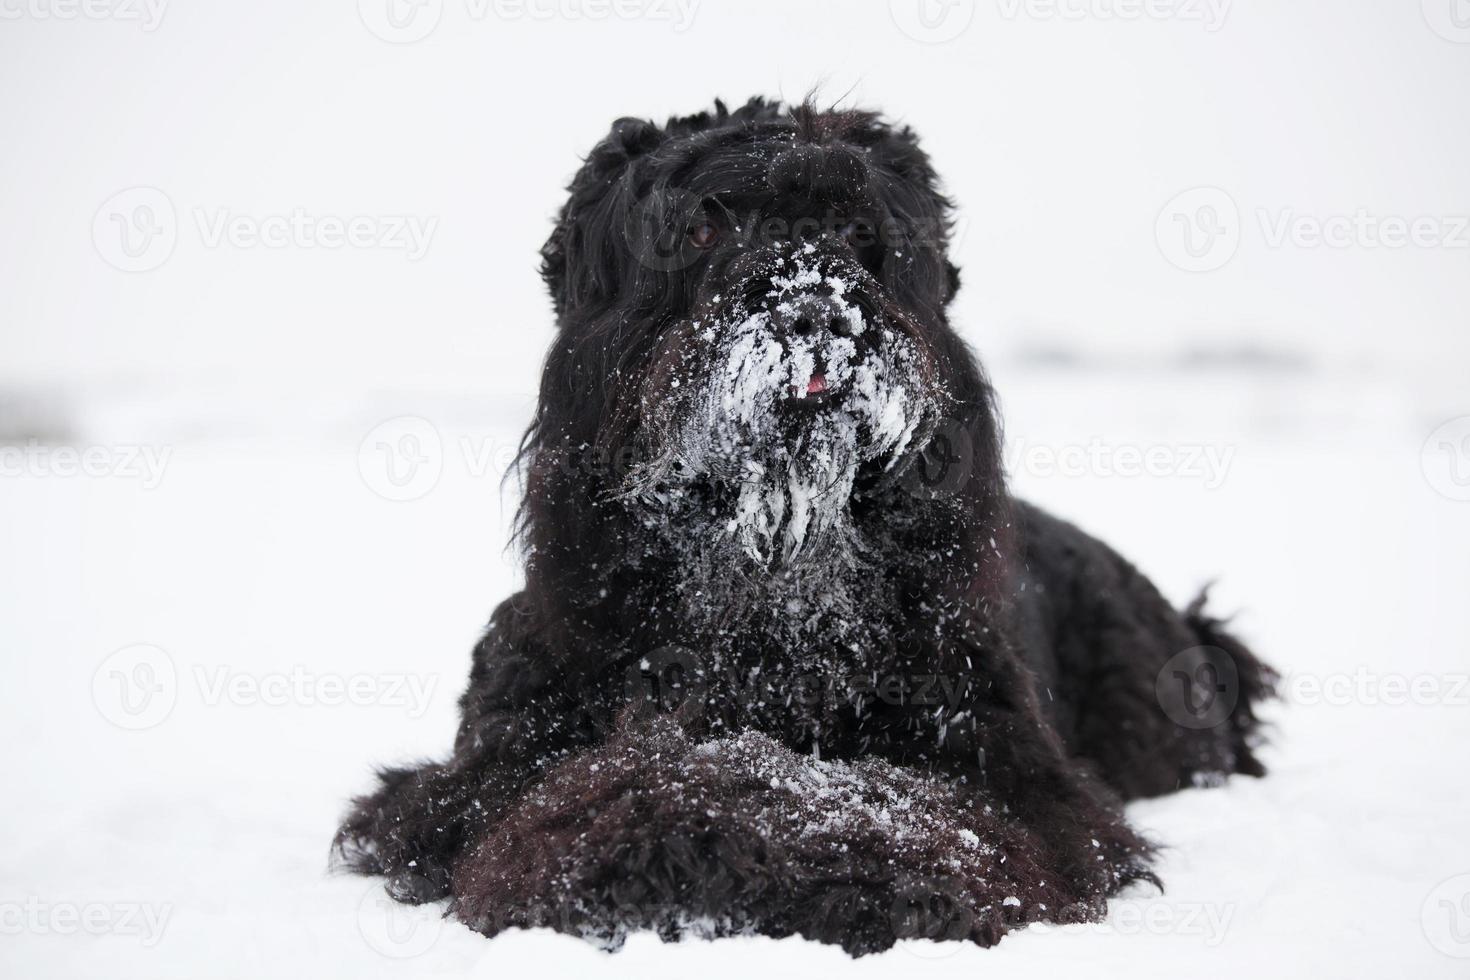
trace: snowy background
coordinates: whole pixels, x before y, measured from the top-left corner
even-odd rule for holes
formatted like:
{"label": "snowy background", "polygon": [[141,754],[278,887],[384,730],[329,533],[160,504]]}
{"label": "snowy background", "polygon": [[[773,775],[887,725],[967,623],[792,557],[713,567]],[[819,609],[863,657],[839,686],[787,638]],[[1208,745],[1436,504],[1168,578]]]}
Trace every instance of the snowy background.
{"label": "snowy background", "polygon": [[[1464,0],[830,0],[382,0],[224,4],[190,0],[0,0],[0,646],[5,805],[0,811],[0,974],[32,977],[477,976],[1054,976],[1067,968],[1127,976],[1464,976],[1470,969],[1470,652],[1464,615],[1470,582],[1470,5]],[[473,637],[518,576],[504,539],[513,499],[498,483],[529,409],[550,320],[534,260],[577,158],[622,114],[659,117],[757,93],[800,97],[814,86],[914,124],[962,211],[955,255],[966,276],[953,316],[999,383],[1016,488],[1117,544],[1180,602],[1210,578],[1241,633],[1288,676],[1267,778],[1132,806],[1132,819],[1169,847],[1159,868],[1170,890],[1116,900],[1108,925],[1023,932],[991,950],[914,943],[854,964],[832,947],[761,939],[663,946],[642,936],[614,957],[548,932],[483,939],[427,911],[389,905],[374,882],[325,875],[327,843],[345,797],[366,787],[371,764],[447,750]]]}

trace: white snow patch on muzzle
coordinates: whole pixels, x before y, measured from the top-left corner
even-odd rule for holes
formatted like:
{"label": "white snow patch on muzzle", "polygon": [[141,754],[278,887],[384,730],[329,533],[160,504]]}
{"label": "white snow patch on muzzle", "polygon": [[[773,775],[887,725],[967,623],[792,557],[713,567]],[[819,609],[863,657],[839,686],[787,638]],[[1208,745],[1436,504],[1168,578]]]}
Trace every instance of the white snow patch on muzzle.
{"label": "white snow patch on muzzle", "polygon": [[634,473],[634,496],[678,510],[679,487],[703,480],[733,490],[733,509],[724,514],[680,513],[678,533],[723,538],[760,566],[796,564],[821,557],[832,548],[854,547],[849,504],[860,466],[875,461],[890,470],[936,415],[937,393],[926,391],[914,343],[885,324],[868,324],[858,308],[841,300],[840,282],[830,283],[849,327],[845,332],[821,331],[777,336],[771,313],[759,310],[727,326],[703,326],[700,339],[714,347],[713,359],[700,359],[702,376],[679,378],[680,403],[668,446]]}

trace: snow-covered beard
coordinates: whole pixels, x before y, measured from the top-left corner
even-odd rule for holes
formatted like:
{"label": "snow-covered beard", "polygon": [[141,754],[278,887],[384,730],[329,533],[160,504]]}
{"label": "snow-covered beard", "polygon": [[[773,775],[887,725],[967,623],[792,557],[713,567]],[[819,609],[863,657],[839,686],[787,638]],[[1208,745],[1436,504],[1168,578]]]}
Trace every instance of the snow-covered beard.
{"label": "snow-covered beard", "polygon": [[[744,617],[759,602],[787,621],[850,620],[861,583],[872,591],[871,571],[878,542],[854,519],[854,495],[892,489],[902,464],[927,442],[944,401],[915,342],[896,326],[848,301],[850,283],[799,260],[786,276],[772,277],[770,293],[757,303],[736,305],[686,325],[691,334],[670,374],[660,379],[657,404],[644,404],[648,460],[630,470],[624,493],[642,515],[642,523],[667,544],[682,572],[686,605],[715,622]],[[798,335],[774,329],[785,305],[815,293],[835,302],[846,329]]]}

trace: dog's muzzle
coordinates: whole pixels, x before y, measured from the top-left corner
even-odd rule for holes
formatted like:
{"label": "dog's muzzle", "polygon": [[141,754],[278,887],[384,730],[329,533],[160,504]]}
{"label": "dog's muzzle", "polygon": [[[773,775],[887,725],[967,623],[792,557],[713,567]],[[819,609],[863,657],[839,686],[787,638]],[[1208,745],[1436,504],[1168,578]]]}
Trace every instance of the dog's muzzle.
{"label": "dog's muzzle", "polygon": [[[816,404],[830,399],[838,393],[829,381],[829,376],[840,378],[849,374],[856,346],[834,343],[842,338],[853,338],[863,331],[864,323],[856,310],[829,294],[811,291],[787,296],[774,305],[770,317],[770,333],[790,351],[798,346],[812,352],[812,365],[807,379],[795,378],[788,393],[791,398],[806,404]],[[828,363],[835,358],[842,358],[845,363]]]}
{"label": "dog's muzzle", "polygon": [[801,337],[817,344],[836,336],[852,336],[862,332],[862,320],[828,293],[805,292],[787,298],[776,305],[771,317],[771,329],[778,338]]}

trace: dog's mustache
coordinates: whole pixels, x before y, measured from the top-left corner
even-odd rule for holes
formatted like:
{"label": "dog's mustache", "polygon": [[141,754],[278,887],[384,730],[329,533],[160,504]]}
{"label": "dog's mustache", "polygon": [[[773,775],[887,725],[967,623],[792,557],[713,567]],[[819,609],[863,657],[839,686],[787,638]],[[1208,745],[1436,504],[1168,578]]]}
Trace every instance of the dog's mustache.
{"label": "dog's mustache", "polygon": [[684,335],[693,345],[675,345],[664,355],[684,372],[655,372],[664,388],[648,402],[658,406],[642,429],[648,461],[632,468],[615,496],[660,514],[663,524],[676,527],[686,553],[700,547],[699,542],[727,541],[729,556],[767,569],[802,563],[852,563],[859,538],[849,504],[855,494],[899,480],[901,461],[923,450],[942,402],[923,351],[903,332],[865,313],[879,305],[852,301],[859,291],[821,265],[793,268],[767,286],[754,312],[738,301],[696,318]]}

